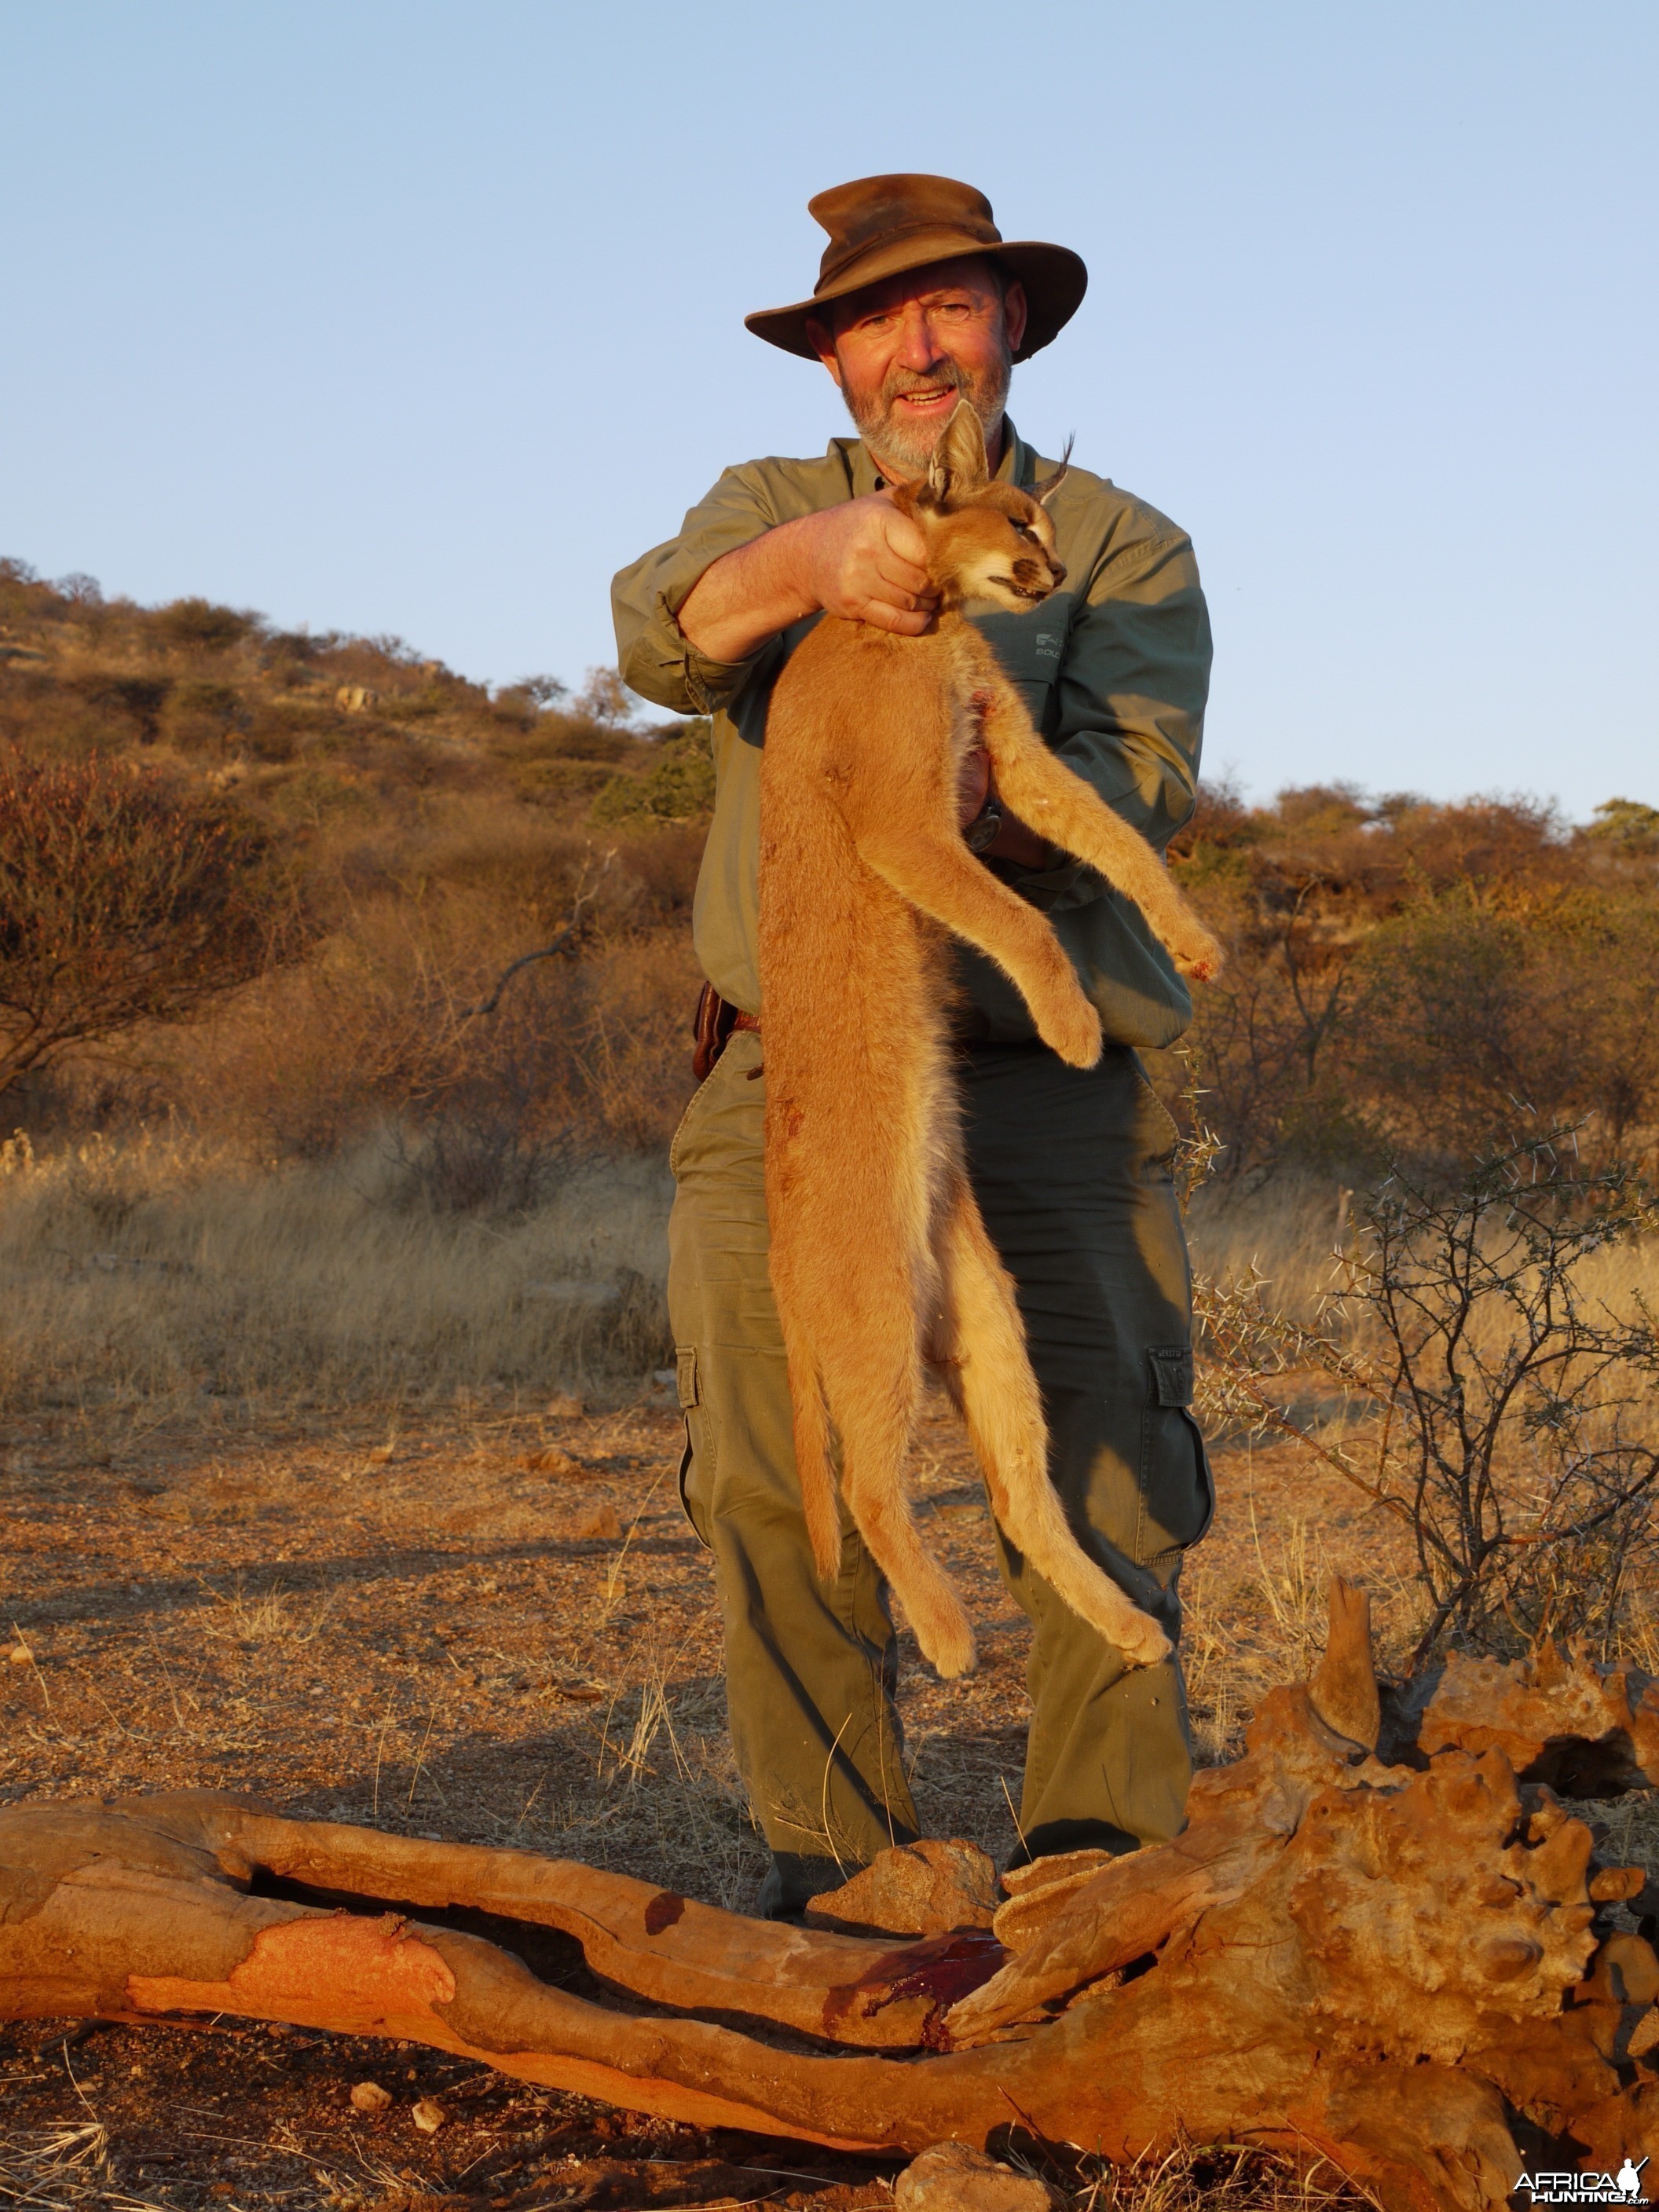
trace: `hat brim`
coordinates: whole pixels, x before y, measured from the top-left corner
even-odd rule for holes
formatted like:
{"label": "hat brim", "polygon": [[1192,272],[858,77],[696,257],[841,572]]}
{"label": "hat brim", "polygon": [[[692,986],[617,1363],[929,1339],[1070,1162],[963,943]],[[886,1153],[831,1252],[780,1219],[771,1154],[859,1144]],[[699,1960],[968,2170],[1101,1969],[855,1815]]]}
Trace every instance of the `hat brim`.
{"label": "hat brim", "polygon": [[910,270],[951,259],[973,258],[994,259],[1024,287],[1028,310],[1027,329],[1012,360],[1021,362],[1050,343],[1077,311],[1087,290],[1087,270],[1080,257],[1067,248],[1036,241],[1000,242],[993,245],[961,242],[942,246],[940,240],[921,237],[896,243],[887,252],[870,255],[808,300],[787,307],[751,313],[744,317],[745,328],[763,340],[799,357],[817,361],[820,356],[807,335],[808,319],[822,319],[830,303]]}

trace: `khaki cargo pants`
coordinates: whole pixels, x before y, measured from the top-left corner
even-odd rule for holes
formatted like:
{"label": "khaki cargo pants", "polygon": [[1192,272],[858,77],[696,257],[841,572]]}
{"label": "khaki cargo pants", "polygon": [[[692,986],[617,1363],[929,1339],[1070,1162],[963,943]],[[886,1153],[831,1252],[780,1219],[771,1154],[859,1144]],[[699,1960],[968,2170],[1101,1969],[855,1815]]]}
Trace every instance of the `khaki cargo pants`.
{"label": "khaki cargo pants", "polygon": [[[897,1661],[884,1583],[850,1524],[833,1589],[814,1574],[793,1465],[787,1368],[768,1276],[760,1036],[738,1031],[690,1104],[674,1143],[669,1301],[689,1441],[681,1491],[695,1528],[713,1553],[723,1619],[731,1723],[736,1757],[775,1860],[762,1908],[783,1912],[917,1829],[894,1701]],[[1189,1276],[1170,1161],[1176,1132],[1130,1049],[1109,1046],[1097,1069],[1074,1072],[1042,1047],[974,1045],[960,1063],[972,1182],[990,1231],[1015,1282],[1051,1432],[1051,1473],[1080,1541],[1175,1638],[1179,1628],[1178,1569],[1211,1519],[1212,1495],[1202,1443],[1190,1413]],[[1003,1577],[1034,1626],[1028,1682],[1033,1704],[1020,1816],[1024,1858],[1090,1845],[1124,1851],[1179,1831],[1192,1763],[1179,1662],[1130,1672],[999,1536]]]}

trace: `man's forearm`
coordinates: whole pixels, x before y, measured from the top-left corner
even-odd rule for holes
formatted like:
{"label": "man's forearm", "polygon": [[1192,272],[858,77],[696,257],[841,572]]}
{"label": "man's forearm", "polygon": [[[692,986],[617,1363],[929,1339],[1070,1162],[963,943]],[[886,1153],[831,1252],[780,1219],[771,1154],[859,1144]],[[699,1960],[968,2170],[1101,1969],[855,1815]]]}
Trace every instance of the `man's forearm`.
{"label": "man's forearm", "polygon": [[710,563],[678,611],[680,631],[695,650],[714,662],[738,664],[789,625],[820,610],[843,619],[865,622],[897,635],[918,635],[928,628],[937,600],[925,567],[927,546],[916,525],[884,492],[860,497],[775,526]]}
{"label": "man's forearm", "polygon": [[678,611],[679,629],[697,652],[715,661],[733,665],[746,659],[769,638],[815,610],[817,604],[803,576],[803,520],[781,524],[714,562],[702,574]]}

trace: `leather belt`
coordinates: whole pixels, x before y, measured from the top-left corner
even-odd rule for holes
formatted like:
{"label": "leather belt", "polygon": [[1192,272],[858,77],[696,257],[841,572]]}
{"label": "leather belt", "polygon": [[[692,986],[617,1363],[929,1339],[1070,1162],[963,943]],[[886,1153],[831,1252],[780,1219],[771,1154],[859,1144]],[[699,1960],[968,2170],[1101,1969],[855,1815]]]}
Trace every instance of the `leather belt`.
{"label": "leather belt", "polygon": [[693,1073],[699,1083],[707,1079],[721,1055],[732,1035],[740,1030],[759,1033],[762,1026],[760,1018],[725,1001],[711,983],[704,983],[699,996],[694,1025]]}

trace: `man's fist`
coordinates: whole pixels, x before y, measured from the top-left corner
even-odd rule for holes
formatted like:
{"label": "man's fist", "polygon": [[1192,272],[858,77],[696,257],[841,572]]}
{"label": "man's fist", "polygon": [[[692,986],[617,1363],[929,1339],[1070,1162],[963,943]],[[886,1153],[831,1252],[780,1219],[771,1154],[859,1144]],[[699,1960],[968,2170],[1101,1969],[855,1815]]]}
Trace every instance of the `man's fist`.
{"label": "man's fist", "polygon": [[924,568],[926,546],[921,530],[896,507],[889,494],[880,492],[779,525],[710,564],[678,611],[680,630],[696,649],[718,663],[739,664],[770,638],[805,617],[821,611],[908,636],[926,631],[938,603]]}
{"label": "man's fist", "polygon": [[925,569],[926,545],[921,529],[896,508],[887,492],[854,499],[797,523],[802,586],[815,605],[833,616],[865,622],[902,635],[920,635],[928,627],[938,601]]}

